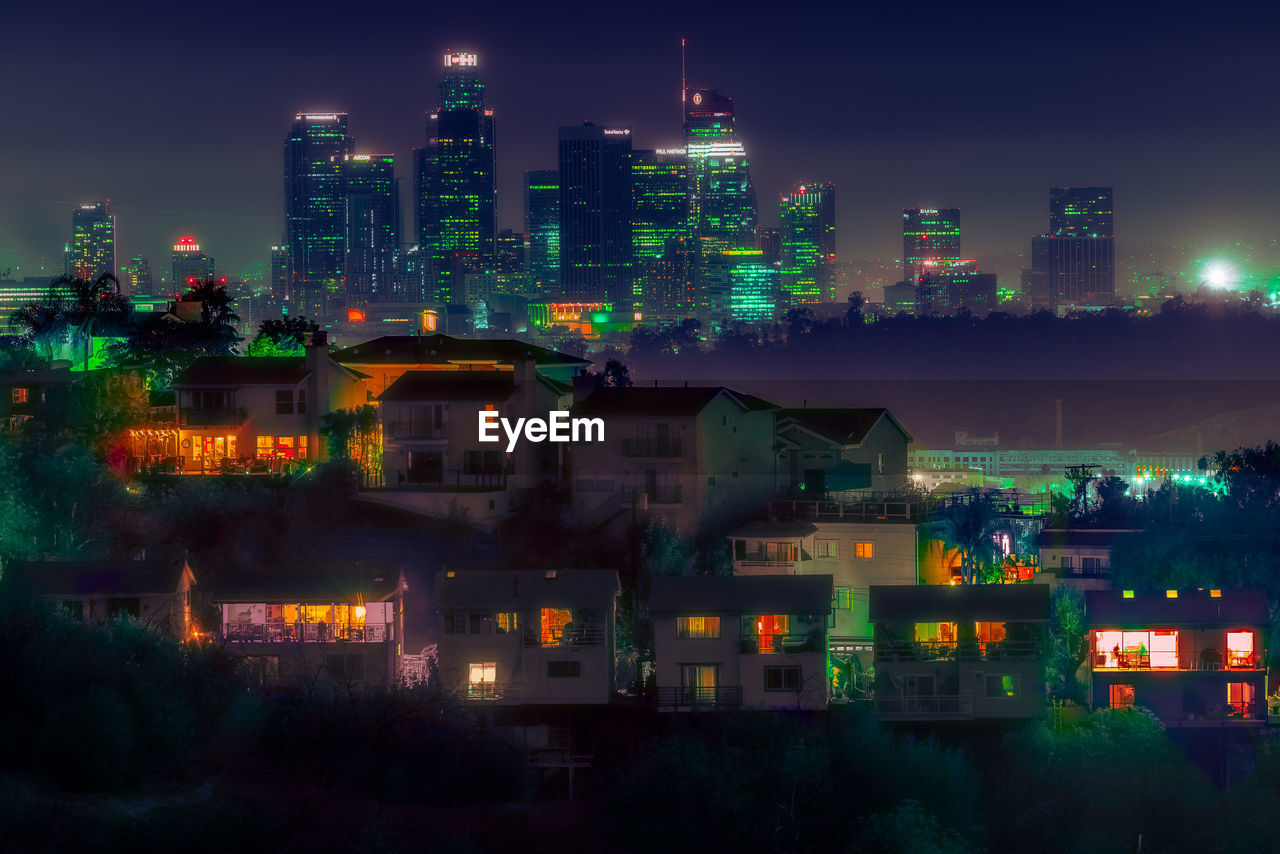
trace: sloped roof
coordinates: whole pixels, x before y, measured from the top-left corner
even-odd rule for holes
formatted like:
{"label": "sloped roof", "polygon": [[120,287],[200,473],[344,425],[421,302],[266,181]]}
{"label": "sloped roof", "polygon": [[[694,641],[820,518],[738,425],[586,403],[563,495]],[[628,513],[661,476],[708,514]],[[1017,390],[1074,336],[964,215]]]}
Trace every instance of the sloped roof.
{"label": "sloped roof", "polygon": [[309,373],[303,356],[264,357],[260,356],[229,356],[225,357],[202,357],[197,359],[175,379],[173,386],[178,387],[194,385],[273,385],[296,384],[304,380]]}
{"label": "sloped roof", "polygon": [[335,360],[342,363],[403,365],[404,364],[438,364],[452,362],[513,362],[523,357],[532,357],[537,365],[590,365],[589,360],[545,348],[517,339],[472,339],[436,334],[428,336],[385,336],[335,351],[331,354]]}
{"label": "sloped roof", "polygon": [[870,431],[882,417],[888,417],[891,423],[911,442],[912,438],[886,408],[784,408],[777,413],[779,431],[784,430],[789,421],[840,445],[857,445],[862,443]]}
{"label": "sloped roof", "polygon": [[800,538],[810,535],[818,530],[816,526],[806,521],[748,521],[727,535],[732,539],[775,537]]}
{"label": "sloped roof", "polygon": [[221,580],[211,600],[216,603],[318,603],[366,601],[380,601],[391,598],[397,591],[400,578],[397,572],[317,572],[304,569],[292,570],[285,569],[268,574]]}
{"label": "sloped roof", "polygon": [[584,416],[627,415],[695,416],[720,395],[725,395],[746,411],[760,411],[777,408],[772,404],[752,395],[742,394],[720,386],[695,386],[691,387],[658,387],[598,388],[582,401],[574,405],[573,414]]}
{"label": "sloped roof", "polygon": [[377,398],[383,402],[448,400],[453,401],[504,401],[515,391],[514,373],[506,371],[469,371],[412,370],[404,372]]}
{"label": "sloped roof", "polygon": [[69,595],[139,596],[154,594],[172,594],[180,589],[184,565],[181,561],[40,561],[14,562],[7,568],[6,579],[28,588],[37,594],[46,596]]}
{"label": "sloped roof", "polygon": [[979,620],[1048,621],[1050,586],[1043,584],[992,584],[988,585],[927,585],[915,586],[873,585],[869,592],[869,616],[872,621],[912,620],[922,622]]}
{"label": "sloped roof", "polygon": [[1118,538],[1138,532],[1131,529],[1043,529],[1037,537],[1037,545],[1042,548],[1111,548]]}
{"label": "sloped roof", "polygon": [[1122,590],[1086,591],[1085,596],[1087,621],[1091,626],[1137,629],[1141,628],[1191,626],[1220,627],[1269,626],[1270,603],[1265,593],[1258,590],[1221,590],[1219,598],[1212,596],[1210,590],[1193,589],[1178,591],[1177,598],[1168,598],[1165,590],[1134,590],[1132,598],[1125,598]]}
{"label": "sloped roof", "polygon": [[824,614],[830,611],[834,579],[830,575],[776,576],[728,576],[660,577],[653,580],[650,608],[653,613],[710,613],[751,614],[771,613],[788,614]]}
{"label": "sloped roof", "polygon": [[461,570],[437,573],[434,586],[436,606],[443,609],[472,608],[497,611],[547,607],[568,607],[597,608],[609,606],[621,589],[616,571],[601,569],[564,569],[555,571],[521,570]]}

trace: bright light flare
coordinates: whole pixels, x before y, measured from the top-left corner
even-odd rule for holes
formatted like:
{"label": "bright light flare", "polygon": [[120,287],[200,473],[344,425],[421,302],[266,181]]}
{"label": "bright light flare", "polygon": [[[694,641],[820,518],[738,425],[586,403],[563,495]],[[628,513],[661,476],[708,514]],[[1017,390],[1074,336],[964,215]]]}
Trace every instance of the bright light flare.
{"label": "bright light flare", "polygon": [[1204,271],[1205,284],[1216,289],[1225,289],[1234,287],[1239,284],[1239,273],[1233,265],[1224,261],[1212,261],[1207,264]]}

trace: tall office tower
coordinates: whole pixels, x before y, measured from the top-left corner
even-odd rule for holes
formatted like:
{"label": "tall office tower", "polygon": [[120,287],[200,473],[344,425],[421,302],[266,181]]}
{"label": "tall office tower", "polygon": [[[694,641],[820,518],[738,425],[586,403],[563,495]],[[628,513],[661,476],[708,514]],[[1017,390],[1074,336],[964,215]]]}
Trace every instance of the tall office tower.
{"label": "tall office tower", "polygon": [[972,264],[939,271],[930,271],[922,274],[915,287],[915,311],[918,316],[953,316],[966,309],[975,316],[982,318],[997,310],[999,304],[996,273],[977,273]]}
{"label": "tall office tower", "polygon": [[1113,236],[1113,190],[1109,187],[1056,187],[1049,190],[1050,234],[1061,237],[1105,238]]}
{"label": "tall office tower", "polygon": [[517,233],[510,229],[504,229],[498,232],[495,241],[495,262],[494,269],[500,273],[512,274],[524,272],[527,267],[527,235],[523,233]]}
{"label": "tall office tower", "polygon": [[781,246],[781,299],[788,306],[810,303],[833,302],[835,298],[835,186],[829,182],[806,182],[780,198]]}
{"label": "tall office tower", "polygon": [[733,328],[736,324],[766,324],[775,321],[779,286],[779,273],[777,265],[764,258],[762,251],[757,249],[734,249],[721,252],[719,256],[705,260],[701,286],[698,293],[698,315],[709,333],[719,334]]}
{"label": "tall office tower", "polygon": [[559,174],[556,170],[534,170],[524,172],[524,226],[528,239],[528,268],[536,294],[545,296],[559,293],[560,253]]}
{"label": "tall office tower", "polygon": [[780,261],[782,248],[782,228],[777,228],[760,226],[756,228],[755,241],[755,248],[761,250],[763,257],[768,260],[775,261]]}
{"label": "tall office tower", "polygon": [[711,258],[728,249],[753,248],[757,216],[756,198],[744,145],[736,129],[732,99],[713,89],[690,89],[686,91],[683,132],[688,161],[688,178],[691,227],[703,258]]}
{"label": "tall office tower", "polygon": [[83,204],[74,210],[72,216],[72,236],[65,249],[65,271],[67,275],[88,279],[94,279],[105,273],[114,275],[116,270],[114,217],[108,202]]}
{"label": "tall office tower", "polygon": [[289,278],[288,274],[289,254],[289,249],[287,245],[271,245],[271,267],[270,282],[272,298],[279,302],[286,302],[289,294]]}
{"label": "tall office tower", "polygon": [[182,235],[173,246],[170,288],[173,296],[179,296],[194,284],[213,278],[215,273],[214,259],[202,250],[200,244],[196,243],[194,237]]}
{"label": "tall office tower", "polygon": [[438,88],[437,107],[426,114],[426,146],[415,150],[416,229],[418,244],[429,254],[431,298],[446,303],[462,300],[464,275],[488,270],[493,264],[496,208],[494,126],[493,111],[484,106],[484,83],[479,79],[477,54],[450,52],[444,55],[445,75]]}
{"label": "tall office tower", "polygon": [[690,243],[687,155],[683,148],[633,151],[632,165],[632,247],[634,262],[633,299],[648,312],[662,314],[691,314],[694,308],[691,303],[692,279],[686,284],[671,279],[681,274],[692,275],[692,269],[684,261],[684,251]]}
{"label": "tall office tower", "polygon": [[122,291],[128,296],[153,295],[153,278],[149,260],[142,256],[136,256],[129,259],[121,268],[120,282]]}
{"label": "tall office tower", "polygon": [[288,264],[290,312],[318,320],[328,314],[330,301],[336,303],[342,295],[345,230],[345,206],[343,202],[340,158],[352,151],[354,140],[348,134],[347,113],[297,113],[284,148],[284,172],[286,241],[289,251]]}
{"label": "tall office tower", "polygon": [[1109,305],[1115,303],[1115,258],[1112,189],[1103,187],[1056,187],[1049,190],[1050,232],[1032,239],[1032,268],[1045,290],[1047,307]]}
{"label": "tall office tower", "polygon": [[930,267],[940,262],[960,260],[960,209],[903,209],[904,281],[913,283]]}
{"label": "tall office tower", "polygon": [[339,163],[344,207],[344,252],[345,296],[347,307],[364,307],[370,302],[391,301],[395,276],[394,256],[399,244],[399,204],[398,185],[394,173],[394,156],[389,154],[352,154],[342,156]]}
{"label": "tall office tower", "polygon": [[560,186],[560,286],[562,295],[569,301],[610,303],[615,311],[631,311],[633,307],[631,276],[632,260],[632,240],[631,129],[627,127],[603,127],[587,122],[580,126],[560,128],[558,142]]}

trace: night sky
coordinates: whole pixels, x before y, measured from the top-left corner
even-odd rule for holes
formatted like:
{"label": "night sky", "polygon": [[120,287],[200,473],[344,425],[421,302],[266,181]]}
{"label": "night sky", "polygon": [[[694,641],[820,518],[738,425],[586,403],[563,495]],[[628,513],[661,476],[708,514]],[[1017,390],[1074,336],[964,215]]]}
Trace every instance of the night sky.
{"label": "night sky", "polygon": [[147,254],[157,275],[168,268],[169,248],[179,234],[195,234],[226,273],[269,260],[268,246],[282,236],[282,142],[295,110],[346,110],[359,151],[396,153],[400,178],[410,178],[409,151],[423,140],[423,112],[433,105],[444,49],[476,50],[497,122],[500,227],[521,228],[520,176],[525,169],[554,168],[556,126],[589,120],[632,124],[639,148],[679,144],[679,37],[689,38],[689,85],[720,88],[734,97],[766,225],[777,224],[776,194],[802,179],[827,178],[837,183],[839,248],[844,258],[895,257],[901,250],[899,209],[914,205],[959,206],[966,256],[1026,251],[1031,235],[1046,228],[1047,188],[1055,183],[1114,185],[1120,245],[1273,239],[1278,182],[1274,151],[1280,115],[1272,40],[1277,13],[1215,3],[1186,18],[1172,6],[903,4],[808,6],[803,4],[523,3],[286,4],[205,3],[155,4],[124,13],[113,3],[10,4],[4,12],[0,70],[5,122],[0,137],[0,274],[33,275],[42,259],[59,273],[73,205],[109,195],[118,218],[118,258]]}

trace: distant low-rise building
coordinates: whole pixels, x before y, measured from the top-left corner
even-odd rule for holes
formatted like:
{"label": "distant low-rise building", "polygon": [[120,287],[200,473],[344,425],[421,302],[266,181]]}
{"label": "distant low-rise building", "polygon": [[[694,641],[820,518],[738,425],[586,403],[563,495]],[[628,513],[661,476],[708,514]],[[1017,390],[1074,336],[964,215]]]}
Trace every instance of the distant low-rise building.
{"label": "distant low-rise building", "polygon": [[781,486],[785,494],[815,499],[847,500],[871,492],[887,492],[905,489],[908,483],[907,449],[913,438],[888,410],[881,408],[806,408],[782,408],[775,414],[779,469],[786,481]]}
{"label": "distant low-rise building", "polygon": [[1036,584],[990,585],[873,586],[870,590],[870,617],[875,626],[875,660],[874,705],[881,719],[911,721],[1031,718],[1043,713],[1046,628],[1049,616],[1049,586]]}
{"label": "distant low-rise building", "polygon": [[654,579],[650,607],[653,617],[658,708],[669,711],[708,708],[784,709],[823,709],[828,703],[827,635],[833,586],[831,576],[699,577],[663,577]]}
{"label": "distant low-rise building", "polygon": [[6,582],[16,584],[61,609],[77,620],[100,622],[127,617],[179,639],[187,639],[195,629],[192,614],[192,591],[196,582],[191,567],[184,561],[47,561],[15,562],[6,567]]}
{"label": "distant low-rise building", "polygon": [[1111,553],[1117,539],[1137,532],[1132,529],[1055,529],[1045,528],[1038,535],[1039,565],[1035,580],[1055,584],[1067,582],[1083,590],[1110,589],[1112,580]]}
{"label": "distant low-rise building", "polygon": [[614,688],[615,601],[619,591],[618,575],[612,570],[457,570],[437,573],[433,595],[441,622],[437,652],[439,674],[445,689],[467,700],[487,704],[526,705],[559,704],[604,704],[612,699]]}
{"label": "distant low-rise building", "polygon": [[1270,605],[1264,592],[1252,590],[1170,590],[1098,590],[1085,593],[1089,638],[1090,701],[1093,708],[1147,707],[1169,727],[1263,726],[1267,723],[1266,692],[1266,642],[1270,632]]}

